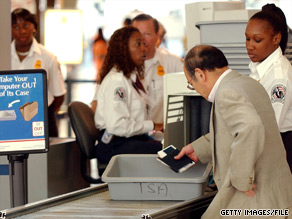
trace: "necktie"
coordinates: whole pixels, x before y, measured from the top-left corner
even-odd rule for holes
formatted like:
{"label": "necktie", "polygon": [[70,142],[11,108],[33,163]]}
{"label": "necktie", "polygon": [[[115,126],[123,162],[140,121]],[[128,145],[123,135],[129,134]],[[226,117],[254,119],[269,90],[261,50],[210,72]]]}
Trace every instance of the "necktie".
{"label": "necktie", "polygon": [[136,89],[139,94],[141,92],[138,90],[142,90],[145,94],[146,92],[143,86],[143,85],[139,79],[138,74],[136,77],[136,81],[137,82],[133,83],[134,88]]}

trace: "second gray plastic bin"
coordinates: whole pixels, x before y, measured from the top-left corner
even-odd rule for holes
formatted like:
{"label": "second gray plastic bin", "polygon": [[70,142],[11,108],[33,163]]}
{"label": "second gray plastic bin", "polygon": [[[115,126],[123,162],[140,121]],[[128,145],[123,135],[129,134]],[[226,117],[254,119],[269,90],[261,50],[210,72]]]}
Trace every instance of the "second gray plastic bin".
{"label": "second gray plastic bin", "polygon": [[102,176],[103,181],[108,183],[111,199],[116,200],[186,200],[202,196],[208,181],[212,166],[211,163],[207,164],[196,163],[193,167],[182,173],[177,173],[161,163],[156,159],[158,155],[148,155],[144,154],[142,155],[134,154],[136,155],[125,154],[123,155],[116,155],[111,160]]}

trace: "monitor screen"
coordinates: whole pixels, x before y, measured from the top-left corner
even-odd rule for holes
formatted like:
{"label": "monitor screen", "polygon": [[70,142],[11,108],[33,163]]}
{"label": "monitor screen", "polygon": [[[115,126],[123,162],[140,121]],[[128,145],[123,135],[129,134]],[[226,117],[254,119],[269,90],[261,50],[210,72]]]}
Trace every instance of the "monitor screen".
{"label": "monitor screen", "polygon": [[47,112],[48,107],[47,96],[47,76],[45,70],[41,69],[35,69],[31,70],[18,70],[0,71],[0,155],[31,153],[38,153],[47,152],[49,147]]}

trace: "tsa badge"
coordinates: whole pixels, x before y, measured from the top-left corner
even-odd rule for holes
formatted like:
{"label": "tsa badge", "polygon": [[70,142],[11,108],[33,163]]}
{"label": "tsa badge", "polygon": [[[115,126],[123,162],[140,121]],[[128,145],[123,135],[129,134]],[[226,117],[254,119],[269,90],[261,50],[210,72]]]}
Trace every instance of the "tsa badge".
{"label": "tsa badge", "polygon": [[120,87],[119,87],[115,89],[114,94],[114,100],[121,100],[123,101],[126,97],[126,92],[124,88]]}
{"label": "tsa badge", "polygon": [[273,103],[277,102],[284,103],[285,99],[286,91],[286,87],[282,84],[278,84],[276,85],[272,88],[271,97],[271,102]]}

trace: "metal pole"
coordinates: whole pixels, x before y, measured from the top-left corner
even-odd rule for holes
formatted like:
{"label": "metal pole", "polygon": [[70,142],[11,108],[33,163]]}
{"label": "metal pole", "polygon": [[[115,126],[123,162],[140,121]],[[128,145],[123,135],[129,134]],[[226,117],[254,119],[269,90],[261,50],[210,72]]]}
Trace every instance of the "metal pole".
{"label": "metal pole", "polygon": [[12,208],[15,207],[23,205],[28,203],[27,182],[27,162],[28,154],[21,154],[19,155],[8,155],[9,165],[9,169],[10,189],[10,204]]}

